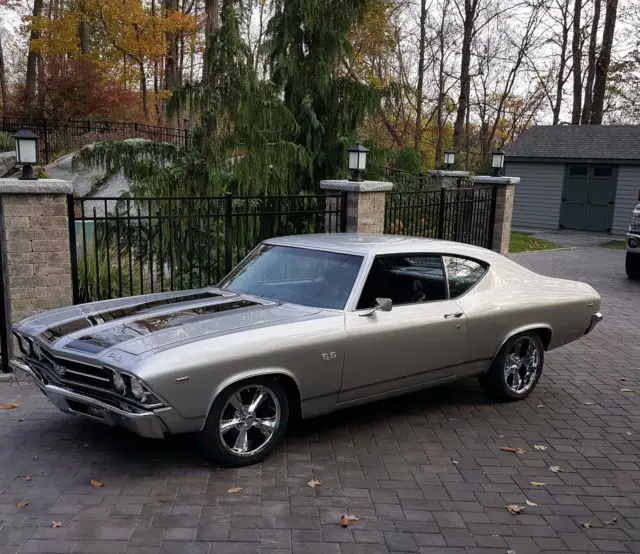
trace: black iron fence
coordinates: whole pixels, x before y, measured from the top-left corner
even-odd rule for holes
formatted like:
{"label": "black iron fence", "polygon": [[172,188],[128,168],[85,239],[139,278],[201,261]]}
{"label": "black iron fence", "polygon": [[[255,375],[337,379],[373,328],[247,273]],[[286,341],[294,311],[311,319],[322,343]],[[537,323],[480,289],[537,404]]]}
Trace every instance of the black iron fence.
{"label": "black iron fence", "polygon": [[14,118],[2,117],[0,121],[0,131],[13,134],[20,129],[30,129],[38,135],[38,163],[47,164],[61,156],[77,150],[87,144],[101,140],[116,139],[139,138],[162,142],[168,142],[182,146],[189,146],[191,142],[191,131],[185,123],[185,129],[179,129],[135,123],[95,121],[74,121]]}
{"label": "black iron fence", "polygon": [[497,195],[497,189],[493,188],[460,188],[432,190],[420,190],[408,192],[390,192],[386,194],[385,219],[385,233],[444,239],[472,244],[488,248],[492,247]]}
{"label": "black iron fence", "polygon": [[263,239],[281,235],[344,231],[346,219],[346,204],[344,195],[312,195],[236,197],[229,194],[219,197],[135,198],[126,197],[73,199],[69,196],[69,205],[74,302],[78,303],[147,293],[196,288],[217,283],[237,263]]}
{"label": "black iron fence", "polygon": [[473,186],[470,176],[462,177],[447,177],[439,176],[434,172],[422,172],[418,173],[384,166],[378,166],[375,170],[377,178],[394,183],[394,190],[401,192],[407,192],[421,190],[430,190],[439,189],[445,180],[449,186],[456,186],[460,188],[469,188]]}

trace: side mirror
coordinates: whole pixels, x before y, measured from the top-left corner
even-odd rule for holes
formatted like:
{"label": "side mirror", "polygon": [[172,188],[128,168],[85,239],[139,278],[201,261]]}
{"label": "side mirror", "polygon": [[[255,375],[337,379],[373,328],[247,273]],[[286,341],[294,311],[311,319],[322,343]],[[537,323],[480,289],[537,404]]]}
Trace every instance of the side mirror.
{"label": "side mirror", "polygon": [[388,298],[376,298],[376,306],[370,310],[360,314],[361,317],[367,317],[372,316],[375,312],[379,311],[390,312],[393,306],[392,300]]}

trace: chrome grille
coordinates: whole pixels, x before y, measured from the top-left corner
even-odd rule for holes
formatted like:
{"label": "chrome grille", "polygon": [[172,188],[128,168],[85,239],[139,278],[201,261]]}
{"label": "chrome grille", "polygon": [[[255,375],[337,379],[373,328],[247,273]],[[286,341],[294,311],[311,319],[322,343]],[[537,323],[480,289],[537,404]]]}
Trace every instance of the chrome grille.
{"label": "chrome grille", "polygon": [[35,363],[46,373],[49,378],[59,382],[68,386],[78,385],[107,390],[112,391],[112,382],[111,371],[103,367],[94,366],[52,356],[43,351],[39,359],[37,359],[33,356],[28,356],[27,360],[30,364]]}

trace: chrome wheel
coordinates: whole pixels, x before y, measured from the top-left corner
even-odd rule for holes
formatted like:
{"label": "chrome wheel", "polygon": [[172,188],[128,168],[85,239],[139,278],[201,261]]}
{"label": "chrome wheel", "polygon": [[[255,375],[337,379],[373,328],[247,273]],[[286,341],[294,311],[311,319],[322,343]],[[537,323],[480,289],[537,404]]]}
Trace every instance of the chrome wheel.
{"label": "chrome wheel", "polygon": [[279,428],[281,420],[281,406],[276,394],[266,386],[254,384],[241,388],[228,399],[221,413],[218,426],[220,439],[223,446],[228,452],[236,456],[248,457],[253,456],[266,449],[272,442]]}
{"label": "chrome wheel", "polygon": [[540,357],[539,344],[533,339],[525,336],[515,341],[510,350],[506,358],[504,366],[504,377],[507,387],[514,393],[521,395],[529,391],[535,384],[540,368]]}

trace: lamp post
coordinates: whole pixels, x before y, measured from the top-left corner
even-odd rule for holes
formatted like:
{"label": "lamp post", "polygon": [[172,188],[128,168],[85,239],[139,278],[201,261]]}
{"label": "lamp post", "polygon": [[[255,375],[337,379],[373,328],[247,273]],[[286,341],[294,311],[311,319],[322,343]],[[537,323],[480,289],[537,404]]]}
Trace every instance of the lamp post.
{"label": "lamp post", "polygon": [[455,151],[451,150],[448,150],[444,152],[444,164],[446,169],[449,170],[451,169],[455,162]]}
{"label": "lamp post", "polygon": [[23,129],[14,134],[16,155],[16,163],[22,165],[22,171],[21,180],[37,180],[37,177],[34,176],[32,167],[37,161],[37,142],[38,136],[30,130]]}
{"label": "lamp post", "polygon": [[352,175],[349,181],[359,182],[363,181],[362,176],[362,172],[366,169],[367,155],[370,150],[358,143],[358,144],[351,146],[348,150],[348,168]]}
{"label": "lamp post", "polygon": [[505,152],[501,149],[495,149],[492,153],[492,160],[491,165],[493,169],[494,176],[499,176],[504,166]]}

